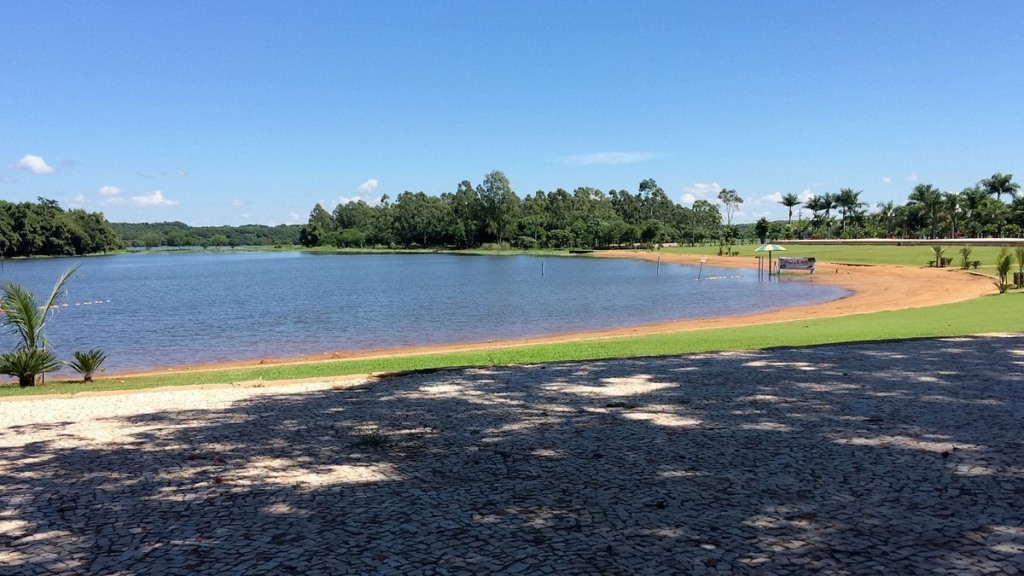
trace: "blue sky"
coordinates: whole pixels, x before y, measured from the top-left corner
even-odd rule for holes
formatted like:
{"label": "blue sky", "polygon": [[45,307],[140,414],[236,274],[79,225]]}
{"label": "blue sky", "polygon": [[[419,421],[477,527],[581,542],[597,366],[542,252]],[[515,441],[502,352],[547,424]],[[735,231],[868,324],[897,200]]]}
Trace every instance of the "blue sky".
{"label": "blue sky", "polygon": [[54,198],[64,206],[101,211],[113,222],[180,221],[195,225],[304,223],[315,202],[328,207],[360,196],[370,202],[408,190],[440,195],[467,179],[476,184],[491,170],[503,170],[519,195],[583,186],[636,191],[640,180],[653,177],[677,203],[714,198],[720,186],[734,188],[745,201],[736,221],[786,218],[780,194],[821,194],[853,187],[869,205],[891,200],[902,203],[917,183],[958,191],[996,172],[1024,174],[1024,3],[976,1],[583,2],[579,1],[294,2],[172,1],[18,2],[0,2],[0,198],[15,201]]}

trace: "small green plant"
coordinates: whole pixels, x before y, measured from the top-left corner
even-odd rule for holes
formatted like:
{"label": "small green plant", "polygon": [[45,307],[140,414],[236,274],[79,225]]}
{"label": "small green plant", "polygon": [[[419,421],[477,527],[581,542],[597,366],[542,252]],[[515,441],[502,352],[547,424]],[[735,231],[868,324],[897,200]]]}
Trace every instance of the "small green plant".
{"label": "small green plant", "polygon": [[1011,285],[1008,281],[1008,276],[1012,267],[1013,260],[1011,255],[1007,248],[1003,246],[996,258],[996,269],[998,276],[998,280],[995,284],[1000,294],[1005,293]]}
{"label": "small green plant", "polygon": [[58,370],[61,364],[54,353],[42,348],[23,348],[0,356],[0,374],[5,374],[18,378],[19,386],[24,387],[34,386],[37,375]]}
{"label": "small green plant", "polygon": [[101,371],[100,367],[107,358],[109,356],[100,349],[93,349],[87,352],[83,352],[77,351],[73,353],[74,360],[63,362],[68,366],[83,376],[83,382],[91,382],[95,374]]}
{"label": "small green plant", "polygon": [[931,247],[931,249],[934,255],[934,262],[936,267],[942,267],[943,263],[943,255],[945,251],[945,247],[940,245],[936,245]]}
{"label": "small green plant", "polygon": [[971,261],[970,257],[973,250],[970,246],[964,245],[959,251],[961,258],[961,268],[965,270],[969,269]]}
{"label": "small green plant", "polygon": [[1019,246],[1015,249],[1014,254],[1018,269],[1018,277],[1021,280],[1015,283],[1017,288],[1022,288],[1022,282],[1024,282],[1024,246]]}
{"label": "small green plant", "polygon": [[355,445],[376,449],[383,449],[393,444],[393,441],[389,435],[381,431],[378,427],[364,430],[358,433]]}

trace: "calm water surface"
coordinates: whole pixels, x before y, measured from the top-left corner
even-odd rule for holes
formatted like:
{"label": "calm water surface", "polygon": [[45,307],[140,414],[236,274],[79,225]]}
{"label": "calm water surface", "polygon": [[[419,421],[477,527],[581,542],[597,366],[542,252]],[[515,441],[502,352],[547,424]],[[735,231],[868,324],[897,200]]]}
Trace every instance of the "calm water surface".
{"label": "calm water surface", "polygon": [[[3,262],[0,278],[25,284],[43,300],[62,271],[77,262],[82,265],[69,284],[66,304],[49,321],[47,333],[53,349],[64,359],[73,351],[98,347],[111,354],[104,367],[113,372],[266,357],[284,357],[331,351],[492,340],[625,326],[669,320],[743,314],[797,304],[829,301],[849,294],[842,290],[810,285],[802,275],[770,282],[758,281],[755,270],[704,268],[701,282],[694,267],[658,264],[630,260],[512,256],[405,255],[328,255],[299,252],[259,253],[174,253]],[[5,351],[13,345],[13,337],[4,333],[0,340]]]}

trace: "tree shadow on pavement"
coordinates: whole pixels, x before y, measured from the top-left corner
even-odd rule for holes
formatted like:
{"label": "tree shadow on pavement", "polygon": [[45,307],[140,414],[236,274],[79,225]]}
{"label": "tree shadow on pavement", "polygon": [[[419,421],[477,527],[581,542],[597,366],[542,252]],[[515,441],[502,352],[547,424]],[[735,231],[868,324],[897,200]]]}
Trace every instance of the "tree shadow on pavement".
{"label": "tree shadow on pavement", "polygon": [[1024,417],[1024,335],[766,350],[755,352],[431,372],[370,380],[364,384],[302,393],[272,391],[213,409],[157,410],[80,422],[29,423],[7,430],[0,466],[0,572],[10,574],[63,573],[605,573],[931,573],[941,569],[975,573],[1002,573],[1024,565],[1024,444],[1019,433]]}

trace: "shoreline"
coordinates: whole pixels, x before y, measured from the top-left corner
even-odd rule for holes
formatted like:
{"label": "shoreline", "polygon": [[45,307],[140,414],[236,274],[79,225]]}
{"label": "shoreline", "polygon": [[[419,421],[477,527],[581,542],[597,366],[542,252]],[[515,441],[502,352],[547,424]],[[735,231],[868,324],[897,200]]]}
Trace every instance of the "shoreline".
{"label": "shoreline", "polygon": [[[315,363],[335,361],[483,350],[520,346],[690,331],[831,317],[932,306],[967,300],[993,292],[989,277],[950,268],[917,268],[883,265],[864,265],[820,262],[814,274],[793,272],[807,275],[810,283],[841,288],[852,292],[849,296],[823,303],[799,305],[745,315],[669,321],[625,327],[578,332],[558,333],[528,338],[362,350],[345,350],[287,357],[270,357],[108,374],[97,380],[206,371]],[[757,267],[757,257],[709,256],[626,250],[593,253],[593,257],[637,259],[689,265],[698,265],[704,257],[708,266],[753,269]]]}

